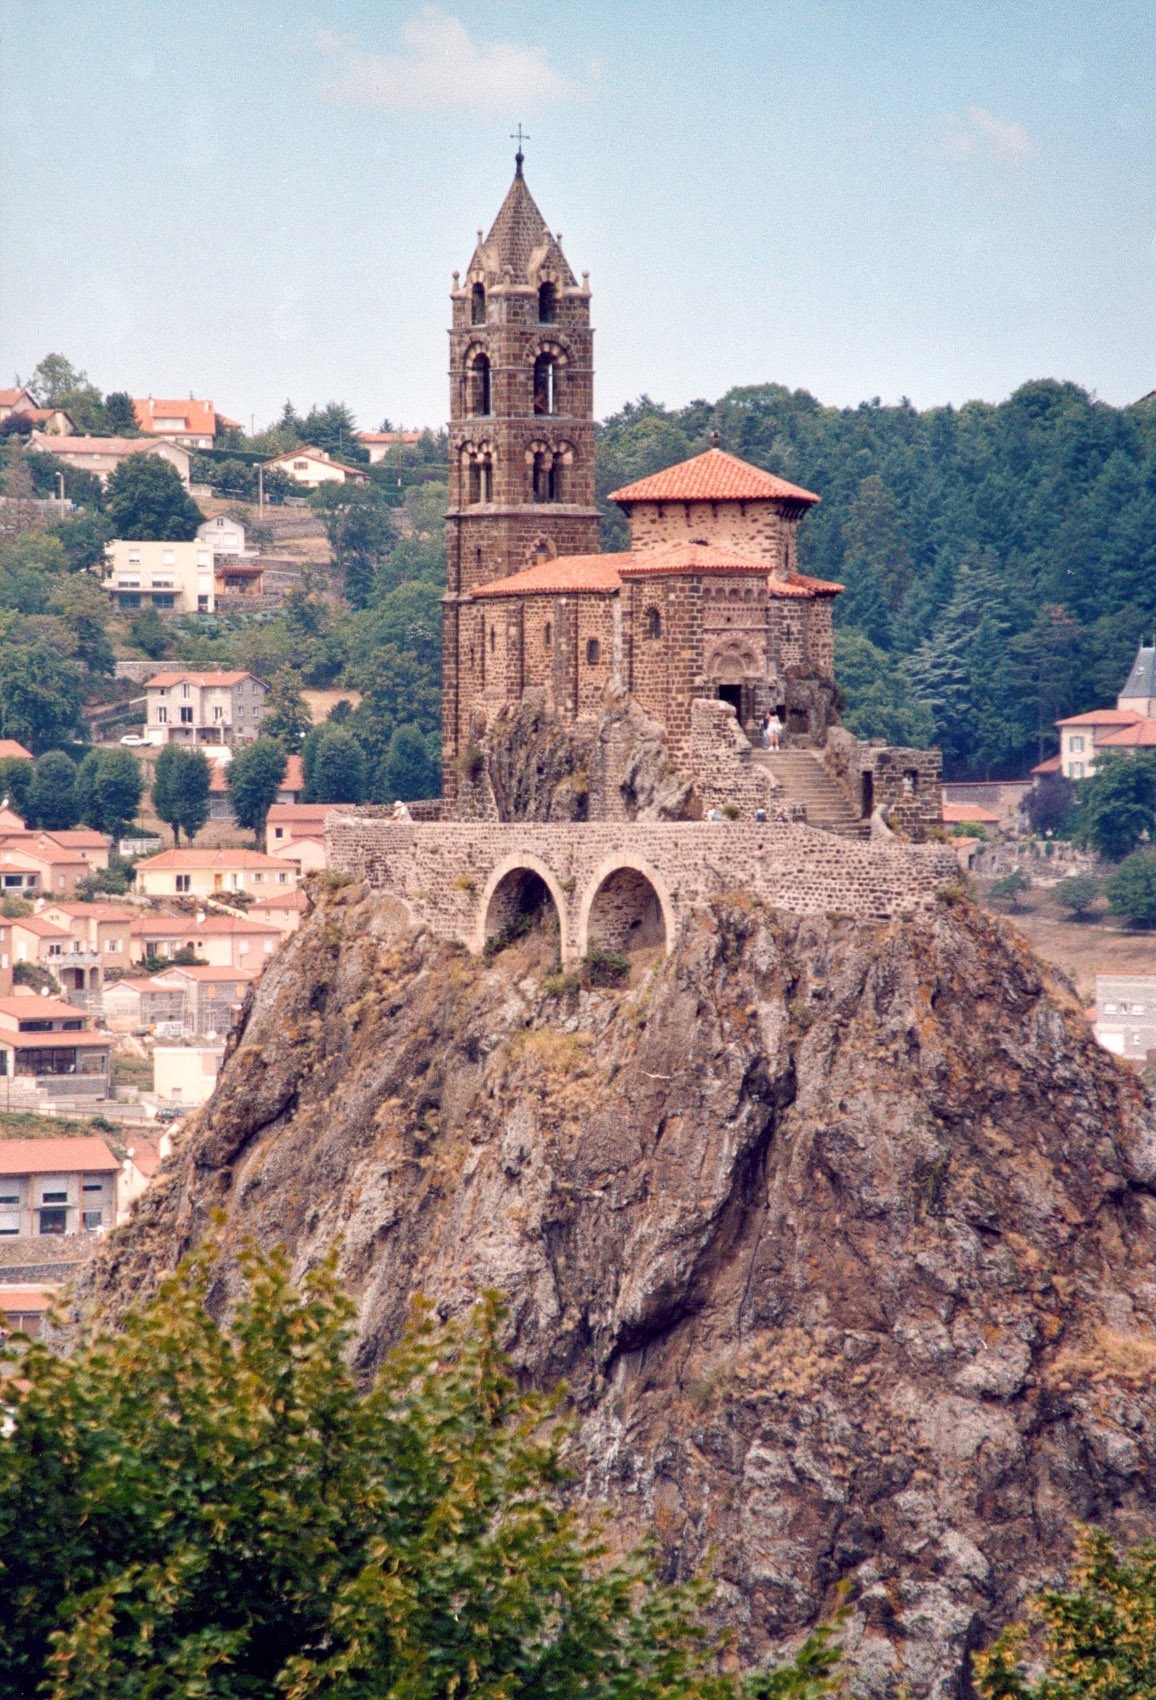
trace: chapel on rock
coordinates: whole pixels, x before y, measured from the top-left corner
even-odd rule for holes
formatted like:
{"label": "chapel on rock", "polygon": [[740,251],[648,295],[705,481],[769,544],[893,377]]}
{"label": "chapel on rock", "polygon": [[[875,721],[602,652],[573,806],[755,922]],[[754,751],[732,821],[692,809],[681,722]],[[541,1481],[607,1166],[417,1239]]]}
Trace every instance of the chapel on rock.
{"label": "chapel on rock", "polygon": [[594,486],[593,340],[588,273],[579,282],[529,192],[518,151],[515,177],[487,237],[480,237],[464,278],[455,272],[451,294],[448,555],[443,638],[443,795],[452,809],[464,750],[479,739],[497,711],[534,695],[564,724],[598,716],[608,686],[625,692],[665,733],[671,761],[685,772],[689,761],[693,704],[704,697],[732,704],[740,725],[752,739],[764,712],[778,710],[790,743],[818,750],[838,722],[830,608],[842,587],[798,572],[797,527],[818,496],[714,448],[612,493],[630,521],[631,548],[621,553],[599,553]]}

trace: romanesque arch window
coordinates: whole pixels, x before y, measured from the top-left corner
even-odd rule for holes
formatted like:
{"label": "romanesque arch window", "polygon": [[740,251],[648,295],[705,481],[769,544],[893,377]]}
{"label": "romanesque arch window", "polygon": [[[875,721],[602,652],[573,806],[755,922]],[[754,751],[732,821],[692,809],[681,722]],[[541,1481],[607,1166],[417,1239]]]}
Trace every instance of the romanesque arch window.
{"label": "romanesque arch window", "polygon": [[533,412],[539,415],[552,415],[558,411],[558,364],[554,356],[548,352],[537,355],[534,366],[533,385]]}
{"label": "romanesque arch window", "polygon": [[552,625],[549,621],[545,623],[544,632],[544,648],[550,649],[552,642]]}
{"label": "romanesque arch window", "polygon": [[467,400],[468,412],[471,416],[488,416],[492,410],[492,373],[490,359],[483,353],[478,353],[471,361],[468,372],[468,396]]}
{"label": "romanesque arch window", "polygon": [[471,323],[476,325],[486,323],[486,296],[484,287],[479,281],[473,285],[471,296]]}
{"label": "romanesque arch window", "polygon": [[540,323],[554,323],[556,318],[557,300],[555,284],[548,281],[541,284],[538,293],[538,317]]}
{"label": "romanesque arch window", "polygon": [[[468,500],[470,504],[488,503],[492,501],[493,475],[492,458],[488,451],[470,459],[468,463]],[[481,553],[479,549],[478,554],[478,564],[481,564]]]}
{"label": "romanesque arch window", "polygon": [[646,610],[644,617],[644,627],[646,638],[655,639],[660,639],[662,634],[661,612],[658,608],[652,606]]}
{"label": "romanesque arch window", "polygon": [[591,638],[587,640],[586,651],[586,661],[589,666],[595,666],[599,664],[600,658],[600,641],[596,638]]}

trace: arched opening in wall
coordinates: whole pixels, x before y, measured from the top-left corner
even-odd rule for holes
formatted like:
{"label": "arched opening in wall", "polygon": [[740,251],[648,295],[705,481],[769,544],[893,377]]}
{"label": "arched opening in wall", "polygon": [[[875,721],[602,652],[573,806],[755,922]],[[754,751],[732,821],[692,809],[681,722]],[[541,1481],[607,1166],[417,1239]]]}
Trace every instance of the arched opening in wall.
{"label": "arched opening in wall", "polygon": [[596,638],[588,638],[586,646],[586,661],[588,666],[597,666],[600,662],[600,641]]}
{"label": "arched opening in wall", "polygon": [[656,607],[649,607],[644,614],[644,627],[646,638],[660,640],[662,633],[661,611]]}
{"label": "arched opening in wall", "polygon": [[544,646],[547,650],[551,648],[552,642],[552,622],[546,621],[544,628]]}
{"label": "arched opening in wall", "polygon": [[539,415],[553,415],[557,410],[557,363],[552,355],[544,353],[537,356],[534,366],[533,383],[533,412]]}
{"label": "arched opening in wall", "polygon": [[471,294],[471,323],[477,325],[486,323],[486,298],[484,286],[480,282],[476,282],[473,286]]}
{"label": "arched opening in wall", "polygon": [[540,451],[534,454],[532,466],[532,493],[534,502],[545,502],[550,500],[551,480],[551,472],[550,457]]}
{"label": "arched opening in wall", "polygon": [[555,285],[551,282],[545,282],[540,285],[538,296],[538,317],[540,323],[555,323],[557,302]]}
{"label": "arched opening in wall", "polygon": [[492,410],[492,376],[490,359],[484,354],[478,354],[472,359],[469,370],[469,390],[468,407],[471,416],[488,416]]}
{"label": "arched opening in wall", "polygon": [[[467,491],[469,504],[489,503],[492,499],[492,459],[488,453],[470,460],[468,464]],[[481,566],[481,551],[478,550],[478,565]]]}
{"label": "arched opening in wall", "polygon": [[649,879],[636,868],[624,867],[612,871],[600,884],[590,908],[587,926],[587,950],[598,947],[628,955],[638,952],[666,951],[669,945],[662,905],[657,891]]}
{"label": "arched opening in wall", "polygon": [[560,918],[552,895],[543,877],[532,868],[514,868],[500,880],[488,903],[485,920],[485,954],[490,957],[516,944],[522,946],[530,956],[553,962],[560,953]]}

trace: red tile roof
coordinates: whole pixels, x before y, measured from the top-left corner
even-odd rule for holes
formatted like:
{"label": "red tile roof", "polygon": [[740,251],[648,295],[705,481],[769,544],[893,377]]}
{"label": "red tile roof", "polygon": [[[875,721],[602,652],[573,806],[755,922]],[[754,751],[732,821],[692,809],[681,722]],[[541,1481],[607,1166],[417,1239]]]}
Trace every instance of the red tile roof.
{"label": "red tile roof", "polygon": [[173,964],[172,966],[158,971],[154,977],[162,985],[170,975],[177,974],[185,976],[198,982],[232,981],[246,981],[256,977],[256,971],[243,968],[204,964]]}
{"label": "red tile roof", "polygon": [[1096,749],[1129,748],[1149,748],[1156,747],[1156,721],[1148,720],[1141,720],[1136,723],[1105,734],[1095,740]]}
{"label": "red tile roof", "polygon": [[145,688],[168,688],[178,683],[188,683],[203,687],[227,688],[254,676],[244,671],[197,672],[190,671],[161,672],[146,681]]}
{"label": "red tile roof", "polygon": [[785,579],[771,579],[768,586],[769,593],[776,597],[798,597],[807,598],[825,595],[834,595],[842,593],[845,587],[841,584],[816,578],[795,572],[789,572]]}
{"label": "red tile roof", "polygon": [[942,819],[945,824],[958,824],[975,822],[985,824],[998,824],[999,817],[975,804],[944,802],[942,806]]}
{"label": "red tile roof", "polygon": [[1100,725],[1119,726],[1129,725],[1144,718],[1133,710],[1103,709],[1088,712],[1056,721],[1056,726],[1096,726]]}
{"label": "red tile roof", "polygon": [[[193,399],[175,400],[159,400],[151,398],[133,400],[133,405],[138,429],[149,434],[191,434],[215,436],[217,418],[213,402]],[[180,420],[179,424],[167,423]]]}
{"label": "red tile roof", "polygon": [[558,594],[581,591],[609,594],[618,591],[622,585],[616,565],[630,558],[625,553],[613,555],[593,554],[561,557],[539,563],[523,572],[482,585],[471,592],[474,597],[545,594]]}
{"label": "red tile roof", "polygon": [[812,504],[821,500],[817,495],[749,464],[719,449],[713,448],[702,454],[612,492],[609,498],[619,503],[700,501],[781,500]]}
{"label": "red tile roof", "polygon": [[356,432],[356,440],[366,445],[393,444],[397,443],[416,444],[420,439],[421,435],[420,431],[399,431],[377,432]]}
{"label": "red tile roof", "polygon": [[[542,562],[527,570],[477,587],[471,595],[481,598],[527,595],[584,593],[613,594],[619,590],[623,579],[681,575],[753,575],[767,580],[771,569],[768,562],[721,546],[687,543],[665,549],[592,555],[566,556]],[[768,593],[777,597],[806,598],[840,593],[844,586],[792,572],[784,579],[769,579]]]}
{"label": "red tile roof", "polygon": [[33,760],[32,754],[21,744],[15,740],[6,738],[0,738],[0,759],[22,759]]}
{"label": "red tile roof", "polygon": [[87,1020],[82,1011],[60,999],[42,996],[31,990],[0,998],[0,1013],[19,1020],[28,1019],[52,1019]]}
{"label": "red tile roof", "polygon": [[13,389],[0,389],[0,405],[12,408],[20,406],[21,401],[30,401],[31,397],[24,388],[15,388]]}
{"label": "red tile roof", "polygon": [[302,758],[298,753],[291,753],[287,759],[286,768],[278,790],[299,792],[304,789],[304,778]]}
{"label": "red tile roof", "polygon": [[278,910],[293,910],[305,914],[309,908],[309,902],[305,893],[299,889],[287,890],[283,894],[254,901],[250,906],[251,913],[261,910],[273,911]]}
{"label": "red tile roof", "polygon": [[261,868],[282,866],[275,858],[250,849],[170,849],[136,863],[137,872],[161,869],[239,868]]}
{"label": "red tile roof", "polygon": [[1061,772],[1061,757],[1056,755],[1032,767],[1029,771],[1035,775],[1046,775]]}
{"label": "red tile roof", "polygon": [[0,1140],[0,1174],[12,1176],[33,1173],[69,1173],[77,1171],[113,1173],[119,1171],[120,1165],[103,1139],[93,1137]]}

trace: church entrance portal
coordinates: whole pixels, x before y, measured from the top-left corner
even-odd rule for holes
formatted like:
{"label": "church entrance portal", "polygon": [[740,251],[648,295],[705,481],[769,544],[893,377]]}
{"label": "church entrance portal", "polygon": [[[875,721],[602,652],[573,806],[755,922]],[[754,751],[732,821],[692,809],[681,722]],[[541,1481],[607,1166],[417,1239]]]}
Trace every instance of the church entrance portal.
{"label": "church entrance portal", "polygon": [[718,684],[717,691],[718,699],[729,703],[734,707],[741,726],[743,719],[743,688],[741,684],[726,684]]}

